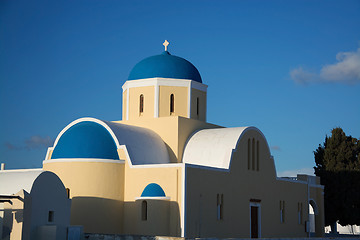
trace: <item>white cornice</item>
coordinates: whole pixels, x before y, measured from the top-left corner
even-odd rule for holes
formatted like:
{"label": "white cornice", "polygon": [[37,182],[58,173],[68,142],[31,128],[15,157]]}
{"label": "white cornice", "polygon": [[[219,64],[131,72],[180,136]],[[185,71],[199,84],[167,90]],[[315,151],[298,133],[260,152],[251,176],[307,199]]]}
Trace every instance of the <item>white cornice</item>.
{"label": "white cornice", "polygon": [[205,92],[207,92],[207,85],[191,80],[183,79],[163,78],[147,78],[149,79],[130,80],[126,81],[122,86],[123,92],[128,89],[131,88],[136,87],[157,86],[172,86],[185,87],[189,87]]}
{"label": "white cornice", "polygon": [[91,162],[108,163],[112,163],[123,164],[126,162],[123,160],[119,160],[107,159],[89,158],[58,158],[60,159],[55,159],[45,160],[44,159],[43,164],[49,163],[64,162]]}

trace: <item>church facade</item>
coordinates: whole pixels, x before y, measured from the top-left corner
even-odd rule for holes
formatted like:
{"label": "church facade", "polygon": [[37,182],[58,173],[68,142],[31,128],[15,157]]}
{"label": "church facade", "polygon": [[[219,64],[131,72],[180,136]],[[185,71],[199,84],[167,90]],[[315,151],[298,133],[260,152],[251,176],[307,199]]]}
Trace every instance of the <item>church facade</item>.
{"label": "church facade", "polygon": [[71,199],[71,225],[84,225],[84,232],[99,233],[175,236],[180,237],[256,238],[261,237],[306,237],[310,235],[309,203],[315,210],[315,236],[324,236],[324,224],[323,189],[317,177],[300,175],[295,179],[277,177],[274,162],[266,139],[260,130],[255,127],[226,128],[206,122],[207,88],[195,66],[185,59],[170,54],[166,48],[162,54],[149,57],[139,62],[132,70],[127,81],[123,85],[122,120],[113,122],[92,118],[83,118],[75,120],[65,127],[58,135],[53,146],[48,149],[43,165],[43,170],[53,172],[60,178],[67,190]]}

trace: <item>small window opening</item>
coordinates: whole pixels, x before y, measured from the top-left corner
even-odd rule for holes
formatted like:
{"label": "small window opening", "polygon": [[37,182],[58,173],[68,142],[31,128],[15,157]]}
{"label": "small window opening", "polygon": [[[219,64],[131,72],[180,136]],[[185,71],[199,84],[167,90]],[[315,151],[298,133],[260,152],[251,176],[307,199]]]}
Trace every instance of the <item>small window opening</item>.
{"label": "small window opening", "polygon": [[253,137],[252,142],[252,170],[255,170],[255,140]]}
{"label": "small window opening", "polygon": [[49,211],[48,214],[48,222],[50,223],[54,222],[54,211]]}
{"label": "small window opening", "polygon": [[285,201],[280,200],[280,222],[283,223],[285,222]]}
{"label": "small window opening", "polygon": [[140,96],[140,100],[139,109],[140,115],[142,115],[144,111],[144,97],[142,93]]}
{"label": "small window opening", "polygon": [[223,218],[223,194],[217,194],[217,220],[222,220]]}
{"label": "small window opening", "polygon": [[259,171],[259,141],[257,141],[256,148],[256,170]]}
{"label": "small window opening", "polygon": [[70,198],[70,189],[68,188],[66,188],[67,197]]}
{"label": "small window opening", "polygon": [[147,219],[147,201],[142,201],[142,214],[141,216],[143,217],[141,217],[143,221],[146,221]]}
{"label": "small window opening", "polygon": [[248,170],[250,170],[251,158],[251,141],[252,140],[248,139]]}
{"label": "small window opening", "polygon": [[196,115],[197,113],[197,117],[199,117],[199,97],[197,97],[197,103],[196,101],[197,106],[196,110],[197,109]]}
{"label": "small window opening", "polygon": [[173,114],[174,112],[174,94],[171,94],[170,97],[170,114]]}

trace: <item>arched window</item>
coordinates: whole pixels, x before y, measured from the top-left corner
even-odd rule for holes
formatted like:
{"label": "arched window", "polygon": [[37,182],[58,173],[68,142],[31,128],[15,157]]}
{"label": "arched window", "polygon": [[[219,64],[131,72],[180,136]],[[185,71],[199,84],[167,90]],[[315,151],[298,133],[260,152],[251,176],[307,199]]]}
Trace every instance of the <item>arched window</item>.
{"label": "arched window", "polygon": [[252,142],[252,170],[255,170],[255,140],[253,137]]}
{"label": "arched window", "polygon": [[147,220],[147,201],[143,200],[145,201],[142,201],[142,212],[141,217],[142,215],[142,220],[145,221]]}
{"label": "arched window", "polygon": [[170,97],[170,114],[174,113],[174,94],[171,94]]}
{"label": "arched window", "polygon": [[139,110],[140,114],[142,114],[144,110],[144,98],[143,94],[140,95],[140,99]]}
{"label": "arched window", "polygon": [[197,97],[196,106],[197,106],[196,110],[197,108],[197,112],[196,113],[198,117],[199,115],[199,97]]}
{"label": "arched window", "polygon": [[70,198],[70,189],[68,188],[66,188],[67,197]]}
{"label": "arched window", "polygon": [[257,141],[256,150],[256,170],[259,171],[259,141]]}
{"label": "arched window", "polygon": [[249,137],[248,142],[248,170],[250,170],[251,160],[251,141]]}

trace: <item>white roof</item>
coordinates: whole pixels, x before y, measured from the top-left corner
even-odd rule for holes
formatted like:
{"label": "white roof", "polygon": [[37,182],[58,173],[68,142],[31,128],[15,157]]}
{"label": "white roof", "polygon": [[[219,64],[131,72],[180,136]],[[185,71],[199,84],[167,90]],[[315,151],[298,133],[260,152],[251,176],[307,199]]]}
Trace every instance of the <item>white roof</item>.
{"label": "white roof", "polygon": [[130,159],[130,160],[133,165],[148,164],[163,164],[170,163],[170,160],[167,148],[161,137],[153,131],[145,128],[134,126],[113,122],[101,120],[94,118],[89,117],[85,117],[76,120],[67,125],[59,134],[56,139],[54,144],[54,148],[55,148],[59,140],[64,133],[70,128],[76,124],[82,122],[87,121],[97,123],[104,127],[109,133],[112,137],[118,149],[122,146],[126,146]]}
{"label": "white roof", "polygon": [[18,193],[19,191],[23,189],[29,193],[30,193],[33,184],[35,180],[43,171],[42,169],[23,169],[19,170],[4,170],[0,171],[0,195],[10,195]]}
{"label": "white roof", "polygon": [[257,128],[253,127],[238,127],[234,128],[222,128],[208,129],[200,130],[190,137],[186,145],[183,156],[183,163],[190,164],[208,167],[224,169],[229,169],[230,167],[231,159],[233,151],[236,149],[237,144],[240,139],[242,134],[247,131],[251,129],[256,130],[260,132]]}
{"label": "white roof", "polygon": [[127,149],[132,165],[149,164],[165,164],[170,162],[168,151],[164,142],[158,134],[151,130],[145,128],[139,127],[118,123],[113,122],[103,121],[109,126],[115,135],[120,145],[125,145]]}

